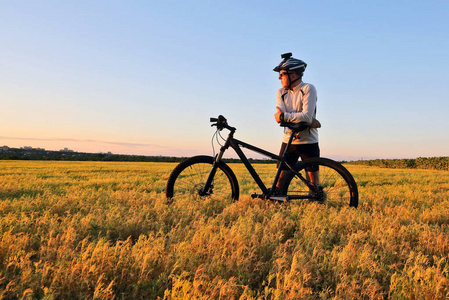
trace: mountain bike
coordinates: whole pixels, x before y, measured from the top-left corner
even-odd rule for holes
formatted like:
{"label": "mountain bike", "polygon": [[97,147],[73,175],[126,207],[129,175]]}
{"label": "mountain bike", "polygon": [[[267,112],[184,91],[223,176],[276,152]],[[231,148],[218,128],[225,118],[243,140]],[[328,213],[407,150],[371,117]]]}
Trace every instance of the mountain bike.
{"label": "mountain bike", "polygon": [[[236,128],[229,126],[225,117],[221,116],[217,118],[210,118],[210,120],[217,129],[214,136],[218,134],[224,129],[229,130],[229,134],[217,155],[213,156],[196,156],[186,159],[175,167],[169,176],[166,186],[166,197],[171,201],[187,196],[206,197],[219,197],[219,199],[230,199],[234,201],[239,200],[239,184],[237,178],[232,170],[223,160],[224,153],[231,147],[236,153],[245,166],[260,189],[261,194],[252,194],[251,197],[282,202],[301,200],[328,204],[358,206],[358,190],[356,182],[350,172],[341,164],[331,159],[319,157],[307,159],[290,166],[286,159],[286,151],[280,156],[269,152],[234,138]],[[279,162],[279,166],[276,173],[271,187],[268,189],[240,147],[248,149]],[[282,122],[280,126],[289,128],[292,132],[286,148],[290,146],[295,136],[301,131],[309,129],[309,125],[305,122],[293,123],[286,123]],[[312,182],[309,175],[312,169],[319,170],[319,183]],[[279,188],[276,187],[281,171],[286,166],[288,173],[287,178],[283,179]]]}

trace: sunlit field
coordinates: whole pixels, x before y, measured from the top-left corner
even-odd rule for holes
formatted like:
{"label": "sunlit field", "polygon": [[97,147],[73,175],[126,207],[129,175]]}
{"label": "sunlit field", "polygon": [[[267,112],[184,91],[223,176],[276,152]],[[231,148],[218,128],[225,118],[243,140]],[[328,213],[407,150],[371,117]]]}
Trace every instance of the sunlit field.
{"label": "sunlit field", "polygon": [[[168,204],[164,195],[165,181],[176,164],[166,163],[0,161],[0,299],[305,299],[448,299],[449,292],[449,171],[391,169],[346,164],[358,183],[360,195],[359,208],[333,207],[307,202],[280,204],[249,198],[258,189],[242,165],[230,164],[239,179],[241,198],[235,204],[226,200],[187,198]],[[267,185],[275,171],[275,165],[257,165]]]}

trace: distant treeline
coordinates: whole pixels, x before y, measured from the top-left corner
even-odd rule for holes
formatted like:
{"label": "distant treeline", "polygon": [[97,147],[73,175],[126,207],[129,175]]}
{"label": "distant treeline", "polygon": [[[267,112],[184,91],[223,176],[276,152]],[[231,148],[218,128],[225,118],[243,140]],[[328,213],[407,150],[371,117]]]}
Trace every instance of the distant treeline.
{"label": "distant treeline", "polygon": [[[158,156],[128,155],[105,153],[88,153],[69,151],[52,151],[40,149],[9,148],[6,150],[0,150],[0,160],[45,160],[68,161],[112,161],[135,162],[180,162],[186,159],[186,157]],[[276,161],[270,160],[249,159],[250,162],[255,163],[273,163]],[[240,162],[238,159],[224,159],[224,161],[229,163]]]}
{"label": "distant treeline", "polygon": [[[107,153],[88,153],[69,151],[50,151],[42,149],[9,148],[7,149],[0,149],[0,160],[50,160],[73,161],[106,161],[141,162],[178,162],[183,161],[187,157],[159,156],[126,155]],[[350,161],[351,164],[374,166],[389,168],[403,168],[422,169],[449,170],[449,157],[434,157],[426,158],[420,157],[415,159],[382,159],[368,160]],[[267,164],[274,163],[277,161],[266,159],[250,159],[248,160],[252,163],[262,163]],[[240,159],[223,159],[228,163],[239,163]],[[346,161],[341,162],[346,164]]]}
{"label": "distant treeline", "polygon": [[428,158],[420,157],[415,159],[383,159],[367,160],[363,160],[351,162],[351,164],[365,165],[370,166],[375,166],[389,168],[400,168],[423,169],[445,170],[449,170],[449,157],[430,157]]}
{"label": "distant treeline", "polygon": [[182,160],[182,158],[161,156],[148,156],[126,155],[95,153],[64,152],[54,151],[10,151],[6,152],[0,152],[0,160],[45,160],[68,161],[122,161],[145,162],[176,162]]}

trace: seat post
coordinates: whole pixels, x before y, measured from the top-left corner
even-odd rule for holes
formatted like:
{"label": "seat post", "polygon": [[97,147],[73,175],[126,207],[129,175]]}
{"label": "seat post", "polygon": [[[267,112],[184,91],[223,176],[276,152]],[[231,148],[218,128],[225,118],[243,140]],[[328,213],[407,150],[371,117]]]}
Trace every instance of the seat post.
{"label": "seat post", "polygon": [[288,149],[291,145],[295,135],[296,135],[296,132],[292,130],[292,132],[290,136],[289,140],[283,154],[282,153],[283,157],[284,157]]}
{"label": "seat post", "polygon": [[[285,164],[285,162],[286,161],[282,160],[279,165],[274,180],[272,187],[272,190],[274,190],[278,181],[280,177],[280,175]],[[288,149],[292,143],[293,139],[296,134],[296,132],[292,130],[292,133],[282,155],[282,159],[283,157],[285,160],[285,155]]]}

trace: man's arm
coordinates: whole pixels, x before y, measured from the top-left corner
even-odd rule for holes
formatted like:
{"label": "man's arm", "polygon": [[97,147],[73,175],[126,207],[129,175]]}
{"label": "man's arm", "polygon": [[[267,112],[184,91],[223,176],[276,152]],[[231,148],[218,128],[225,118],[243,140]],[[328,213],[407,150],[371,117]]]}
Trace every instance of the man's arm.
{"label": "man's arm", "polygon": [[302,89],[304,93],[302,97],[302,106],[300,112],[295,111],[289,112],[285,112],[284,117],[285,121],[291,122],[295,123],[303,121],[312,124],[315,113],[316,107],[317,97],[317,93],[315,87],[310,84],[306,84]]}
{"label": "man's arm", "polygon": [[[282,121],[281,118],[281,114],[283,113],[277,106],[276,108],[276,113],[274,115],[276,122],[279,123]],[[317,119],[313,118],[312,118],[312,123],[310,125],[311,128],[321,128],[321,124]]]}
{"label": "man's arm", "polygon": [[[274,115],[276,122],[278,123],[282,122],[281,118],[281,114],[283,114],[283,112],[280,107],[286,107],[281,99],[282,98],[281,93],[282,95],[281,88],[277,93],[277,101],[276,112]],[[316,119],[312,117],[311,118],[312,120],[310,126],[312,128],[321,128],[321,123]],[[314,87],[312,89],[312,93],[315,99],[313,107],[313,110],[315,110],[316,100],[316,91]],[[306,101],[306,106],[308,110],[308,101]],[[306,96],[310,96],[310,93],[309,95]],[[303,113],[298,113],[301,114]],[[292,120],[295,121],[297,120]]]}
{"label": "man's arm", "polygon": [[279,123],[282,121],[281,118],[281,114],[283,114],[283,113],[278,106],[277,108],[276,106],[276,113],[274,115],[276,122]]}

